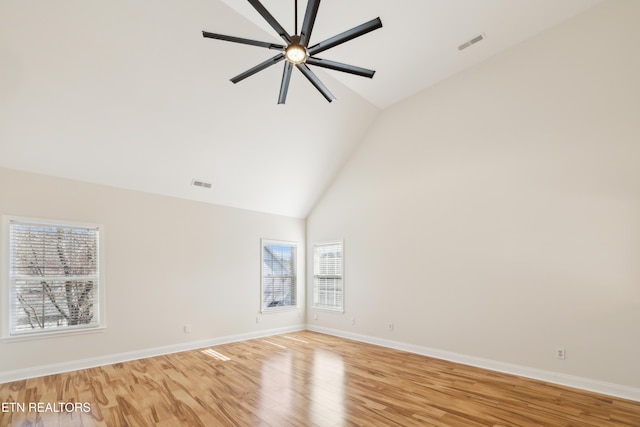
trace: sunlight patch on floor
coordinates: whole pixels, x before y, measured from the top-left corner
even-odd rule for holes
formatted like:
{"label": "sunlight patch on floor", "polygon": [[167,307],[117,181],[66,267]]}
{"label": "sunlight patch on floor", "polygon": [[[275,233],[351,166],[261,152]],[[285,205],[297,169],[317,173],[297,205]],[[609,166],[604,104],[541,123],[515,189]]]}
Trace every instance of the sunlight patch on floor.
{"label": "sunlight patch on floor", "polygon": [[206,349],[201,352],[209,356],[217,359],[223,361],[227,361],[231,360],[230,358],[212,349]]}
{"label": "sunlight patch on floor", "polygon": [[284,349],[288,348],[287,347],[273,342],[267,340],[263,340],[263,342],[267,343],[274,346]]}
{"label": "sunlight patch on floor", "polygon": [[308,344],[310,342],[301,339],[289,336],[283,336],[284,338],[295,341]]}

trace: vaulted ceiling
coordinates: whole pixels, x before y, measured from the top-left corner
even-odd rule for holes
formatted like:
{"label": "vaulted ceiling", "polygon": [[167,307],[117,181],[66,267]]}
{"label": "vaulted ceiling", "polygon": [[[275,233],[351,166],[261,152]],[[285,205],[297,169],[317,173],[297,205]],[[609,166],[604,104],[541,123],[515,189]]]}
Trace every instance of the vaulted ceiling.
{"label": "vaulted ceiling", "polygon": [[[0,166],[211,203],[304,218],[381,111],[390,106],[531,37],[596,4],[601,0],[404,0],[398,3],[385,0],[323,0],[312,36],[312,44],[379,16],[384,27],[323,53],[321,57],[377,70],[373,80],[319,68],[312,69],[338,98],[329,104],[300,73],[293,73],[286,105],[276,105],[283,66],[278,64],[234,85],[228,79],[274,55],[272,50],[203,38],[201,30],[279,43],[281,39],[245,0],[113,0],[104,2],[80,0],[3,0],[0,4]],[[264,4],[286,29],[293,33],[294,0],[262,0]],[[457,46],[483,33],[486,39],[460,52]],[[210,190],[190,186],[193,178],[213,183]],[[306,3],[300,0],[299,11],[301,23]]]}

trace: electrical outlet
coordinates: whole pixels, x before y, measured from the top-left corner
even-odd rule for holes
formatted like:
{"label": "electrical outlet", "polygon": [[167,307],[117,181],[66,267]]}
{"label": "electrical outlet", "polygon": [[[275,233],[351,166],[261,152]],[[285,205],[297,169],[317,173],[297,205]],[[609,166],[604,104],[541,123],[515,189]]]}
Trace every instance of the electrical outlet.
{"label": "electrical outlet", "polygon": [[256,322],[257,324],[260,323],[260,316],[258,316],[260,315],[256,316]]}
{"label": "electrical outlet", "polygon": [[559,348],[556,348],[556,358],[559,359],[564,360],[566,357],[566,352],[565,348],[561,347],[557,347]]}
{"label": "electrical outlet", "polygon": [[188,324],[184,325],[184,333],[187,334],[191,333],[192,331],[192,326],[191,324]]}
{"label": "electrical outlet", "polygon": [[318,314],[314,314],[314,320],[318,320]]}
{"label": "electrical outlet", "polygon": [[393,323],[389,323],[388,326],[388,330],[393,331],[394,329],[394,325]]}
{"label": "electrical outlet", "polygon": [[355,325],[356,323],[356,318],[354,317],[352,317],[351,322],[352,325]]}

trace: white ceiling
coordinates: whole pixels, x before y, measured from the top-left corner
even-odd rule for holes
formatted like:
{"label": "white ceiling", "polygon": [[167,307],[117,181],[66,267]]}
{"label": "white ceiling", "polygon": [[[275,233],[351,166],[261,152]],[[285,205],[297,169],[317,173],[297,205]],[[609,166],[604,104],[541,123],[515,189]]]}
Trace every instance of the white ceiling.
{"label": "white ceiling", "polygon": [[[373,80],[314,67],[316,73],[338,99],[330,104],[295,69],[286,105],[276,105],[282,70],[282,62],[234,85],[228,79],[276,54],[272,50],[202,38],[201,30],[278,43],[282,41],[245,0],[120,0],[100,1],[74,0],[0,0],[0,166],[200,201],[304,218],[381,110],[573,16],[601,1],[595,0],[326,0],[321,3],[312,38],[313,44],[379,16],[384,27],[322,53],[320,57],[377,70]],[[262,0],[264,4],[286,29],[293,31],[293,0]],[[461,52],[456,47],[483,32],[487,39]],[[214,183],[211,191],[189,186],[193,177]],[[299,2],[300,26],[306,2]]]}

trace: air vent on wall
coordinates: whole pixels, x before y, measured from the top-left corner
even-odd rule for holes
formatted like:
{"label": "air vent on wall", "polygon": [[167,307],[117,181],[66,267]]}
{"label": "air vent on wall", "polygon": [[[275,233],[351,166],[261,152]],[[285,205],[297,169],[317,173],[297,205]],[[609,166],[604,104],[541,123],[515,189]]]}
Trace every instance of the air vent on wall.
{"label": "air vent on wall", "polygon": [[201,180],[193,179],[191,185],[195,187],[199,187],[207,189],[211,189],[212,187],[212,183],[209,183]]}
{"label": "air vent on wall", "polygon": [[463,50],[481,41],[485,38],[485,34],[480,34],[472,39],[458,46],[458,50]]}

